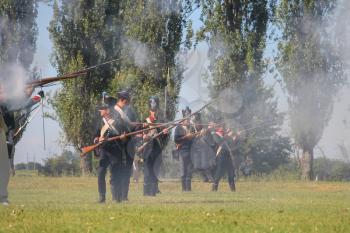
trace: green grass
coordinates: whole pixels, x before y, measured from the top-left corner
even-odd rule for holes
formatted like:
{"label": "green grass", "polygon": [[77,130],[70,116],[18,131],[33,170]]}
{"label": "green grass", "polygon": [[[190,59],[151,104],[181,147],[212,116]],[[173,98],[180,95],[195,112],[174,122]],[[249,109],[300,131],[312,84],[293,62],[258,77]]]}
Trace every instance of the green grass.
{"label": "green grass", "polygon": [[129,202],[120,204],[112,202],[109,194],[107,204],[96,204],[97,196],[96,178],[49,178],[33,176],[19,176],[12,179],[10,185],[10,197],[11,205],[7,207],[0,207],[0,232],[137,232],[306,232],[350,232],[350,183],[263,182],[237,182],[237,193],[229,193],[227,183],[221,183],[217,193],[209,192],[210,184],[198,182],[193,183],[193,193],[181,193],[180,184],[176,182],[161,182],[160,187],[162,194],[156,197],[142,197],[142,183],[132,184],[129,197]]}

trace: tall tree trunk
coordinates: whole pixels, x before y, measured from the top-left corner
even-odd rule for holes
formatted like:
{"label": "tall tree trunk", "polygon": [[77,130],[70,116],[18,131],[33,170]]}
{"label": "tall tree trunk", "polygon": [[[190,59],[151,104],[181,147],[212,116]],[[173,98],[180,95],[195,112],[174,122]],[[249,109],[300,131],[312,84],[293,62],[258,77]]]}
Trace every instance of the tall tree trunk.
{"label": "tall tree trunk", "polygon": [[82,159],[81,157],[80,165],[82,176],[84,176],[91,175],[92,173],[92,154],[90,153],[86,154]]}
{"label": "tall tree trunk", "polygon": [[313,148],[303,148],[303,151],[301,159],[301,177],[303,180],[307,180],[309,181],[313,179]]}

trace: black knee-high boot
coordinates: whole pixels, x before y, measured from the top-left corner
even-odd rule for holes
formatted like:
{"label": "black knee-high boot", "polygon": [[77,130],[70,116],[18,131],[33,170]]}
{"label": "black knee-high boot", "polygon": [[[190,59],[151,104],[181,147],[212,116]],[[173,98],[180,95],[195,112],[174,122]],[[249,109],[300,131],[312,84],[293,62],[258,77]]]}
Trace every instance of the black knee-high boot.
{"label": "black knee-high boot", "polygon": [[182,186],[182,191],[187,191],[186,188],[186,181],[184,177],[183,176],[181,180]]}
{"label": "black knee-high boot", "polygon": [[186,191],[191,191],[191,179],[187,179],[186,182]]}

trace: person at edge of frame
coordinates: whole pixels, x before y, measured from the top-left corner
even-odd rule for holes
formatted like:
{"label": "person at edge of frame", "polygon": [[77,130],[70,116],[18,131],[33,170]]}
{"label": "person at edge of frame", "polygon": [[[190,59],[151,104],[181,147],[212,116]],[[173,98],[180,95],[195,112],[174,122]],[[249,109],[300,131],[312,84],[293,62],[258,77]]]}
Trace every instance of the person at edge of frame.
{"label": "person at edge of frame", "polygon": [[[144,169],[144,179],[143,196],[156,196],[157,193],[160,193],[158,185],[158,177],[160,169],[162,158],[162,150],[164,149],[165,141],[168,135],[168,130],[165,128],[158,128],[149,131],[145,133],[143,139],[145,143],[148,143],[142,154]],[[164,119],[162,119],[162,114],[160,113],[159,102],[159,98],[156,96],[151,96],[149,99],[149,115],[146,119],[146,124],[145,122],[144,127],[152,127],[152,124],[160,123],[164,123]],[[158,133],[162,132],[157,138],[151,139],[154,135],[160,134]]]}
{"label": "person at edge of frame", "polygon": [[[192,141],[195,136],[190,126],[190,119],[188,118],[175,128],[174,139],[176,146],[176,150],[178,151],[178,155],[180,164],[180,172],[182,188],[182,191],[185,192],[191,191],[191,182],[193,169],[193,165],[191,161],[190,150]],[[183,118],[189,117],[191,114],[191,109],[187,106],[182,112]]]}
{"label": "person at edge of frame", "polygon": [[9,151],[8,146],[6,135],[8,132],[8,128],[7,124],[14,124],[7,119],[9,112],[18,111],[25,108],[30,108],[37,101],[30,99],[28,99],[32,94],[34,90],[31,86],[26,88],[24,94],[25,98],[20,100],[16,100],[16,102],[22,103],[20,105],[13,108],[8,108],[9,106],[13,107],[10,101],[15,101],[14,99],[9,99],[6,95],[6,86],[2,83],[0,83],[0,203],[5,206],[9,205],[8,198],[8,187],[10,176],[10,156],[13,150]]}
{"label": "person at edge of frame", "polygon": [[[3,116],[2,110],[0,108],[0,203],[5,206],[9,205],[8,200],[8,193],[7,189],[9,181],[10,173],[10,163],[6,141],[6,135],[7,127],[4,119]],[[0,92],[0,99],[1,103],[3,100],[2,95]]]}
{"label": "person at edge of frame", "polygon": [[234,182],[235,174],[231,152],[228,143],[229,140],[235,141],[237,138],[237,136],[234,136],[232,130],[225,130],[225,124],[216,125],[212,120],[208,123],[210,124],[209,128],[211,129],[211,134],[213,139],[215,143],[216,161],[216,165],[214,175],[214,181],[212,185],[212,191],[217,191],[218,189],[219,183],[222,177],[227,173],[228,182],[230,189],[232,192],[236,191],[235,180]]}
{"label": "person at edge of frame", "polygon": [[[16,137],[20,131],[21,126],[23,127],[19,121],[21,121],[17,119],[21,118],[27,114],[27,113],[20,113],[23,114],[18,117],[18,115],[15,119],[15,113],[24,110],[27,112],[29,112],[31,108],[32,107],[41,101],[45,96],[43,91],[41,90],[35,95],[30,98],[25,100],[20,106],[16,106],[16,108],[8,108],[8,106],[4,105],[1,106],[3,114],[4,119],[7,127],[6,137],[7,143],[8,153],[10,161],[10,171],[13,177],[15,174],[14,158],[15,150],[15,146],[17,139]],[[28,95],[30,95],[30,92],[28,92]]]}

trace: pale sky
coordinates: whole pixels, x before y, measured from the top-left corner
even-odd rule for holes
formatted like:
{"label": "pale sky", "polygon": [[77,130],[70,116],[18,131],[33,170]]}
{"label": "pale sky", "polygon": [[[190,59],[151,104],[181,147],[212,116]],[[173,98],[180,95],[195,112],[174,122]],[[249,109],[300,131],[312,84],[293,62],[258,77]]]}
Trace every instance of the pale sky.
{"label": "pale sky", "polygon": [[[58,142],[62,133],[57,122],[46,118],[45,123],[46,149],[44,151],[42,118],[40,113],[34,117],[27,127],[21,140],[16,146],[15,163],[26,162],[27,160],[40,162],[44,159],[55,154],[60,154],[62,149]],[[350,103],[350,88],[345,88],[339,97],[334,109],[334,113],[329,125],[325,131],[324,136],[319,144],[326,153],[328,157],[340,158],[336,145],[344,141],[350,150],[350,126],[344,127],[343,120],[347,119],[350,125],[350,113],[349,109]],[[207,99],[206,83],[202,81],[200,77],[208,62],[206,56],[207,46],[202,42],[198,47],[197,51],[190,54],[189,61],[190,66],[184,75],[185,79],[180,94],[180,109],[188,105],[195,107],[202,105],[199,100]],[[40,2],[39,5],[37,22],[38,22],[39,31],[37,43],[37,50],[34,61],[34,64],[41,68],[42,76],[45,77],[55,76],[57,74],[55,69],[51,65],[49,61],[52,50],[52,46],[47,28],[52,17],[52,9],[44,3]],[[268,85],[273,85],[279,100],[280,110],[284,112],[287,110],[286,98],[280,86],[271,76],[267,75],[265,80]],[[200,26],[199,20],[199,13],[198,11],[191,16],[193,17],[195,30]],[[272,50],[275,45],[269,42],[266,55],[273,54]],[[54,90],[58,86],[44,89],[45,92]],[[290,129],[286,126],[282,133],[288,134]],[[320,155],[316,148],[315,155]]]}

